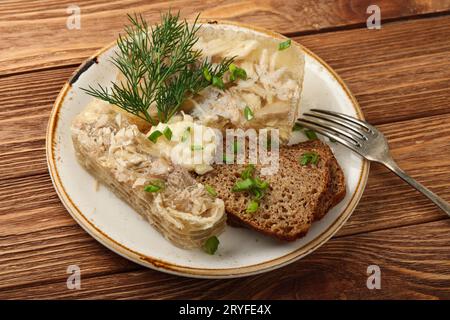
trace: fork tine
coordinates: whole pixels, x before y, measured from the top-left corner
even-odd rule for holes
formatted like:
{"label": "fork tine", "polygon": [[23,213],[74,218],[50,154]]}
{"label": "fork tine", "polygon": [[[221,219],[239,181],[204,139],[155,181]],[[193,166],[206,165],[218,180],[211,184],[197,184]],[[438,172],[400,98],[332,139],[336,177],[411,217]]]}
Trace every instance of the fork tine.
{"label": "fork tine", "polygon": [[318,109],[313,109],[309,110],[312,111],[316,113],[323,114],[345,120],[351,124],[356,124],[364,128],[369,131],[369,132],[374,133],[374,129],[371,125],[366,122],[353,117],[345,114],[326,110]]}
{"label": "fork tine", "polygon": [[[332,116],[325,115],[307,112],[302,115],[304,116],[319,120],[320,122],[331,122],[331,125],[336,124],[349,130],[349,132],[348,133],[352,135],[355,139],[361,139],[368,140],[368,136],[366,135],[366,131],[364,130],[359,126],[352,125],[348,124],[348,122],[342,120],[336,117]],[[339,131],[337,127],[335,131]]]}
{"label": "fork tine", "polygon": [[360,143],[353,141],[349,141],[354,139],[350,138],[345,138],[341,136],[333,131],[329,129],[324,127],[316,122],[305,119],[298,119],[297,122],[298,123],[303,126],[309,129],[311,129],[321,134],[337,141],[352,150],[358,153],[359,153],[358,147],[360,147]]}
{"label": "fork tine", "polygon": [[314,117],[304,117],[300,119],[297,120],[304,120],[315,125],[331,131],[336,134],[346,138],[350,140],[356,145],[361,145],[361,142],[360,142],[362,138],[353,134],[352,132],[344,130],[337,126],[316,118]]}

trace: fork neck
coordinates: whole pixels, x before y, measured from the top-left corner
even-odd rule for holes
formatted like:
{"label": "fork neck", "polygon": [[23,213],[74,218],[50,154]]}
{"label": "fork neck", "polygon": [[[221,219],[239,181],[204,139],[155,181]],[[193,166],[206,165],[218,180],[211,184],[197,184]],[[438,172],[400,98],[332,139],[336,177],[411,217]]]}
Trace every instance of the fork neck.
{"label": "fork neck", "polygon": [[411,177],[397,165],[397,163],[389,156],[381,162],[385,166],[392,171],[406,182],[422,193],[426,196],[437,206],[445,212],[450,216],[450,204],[438,196],[430,190]]}

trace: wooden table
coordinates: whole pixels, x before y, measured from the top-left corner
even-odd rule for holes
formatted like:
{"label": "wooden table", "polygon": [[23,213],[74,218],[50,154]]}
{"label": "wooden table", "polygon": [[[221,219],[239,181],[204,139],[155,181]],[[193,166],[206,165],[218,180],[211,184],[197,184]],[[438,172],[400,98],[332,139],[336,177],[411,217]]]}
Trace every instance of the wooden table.
{"label": "wooden table", "polygon": [[[81,229],[65,210],[54,191],[47,169],[45,154],[45,134],[48,117],[54,101],[63,84],[84,59],[116,38],[126,20],[126,13],[143,12],[150,22],[159,21],[159,10],[182,8],[182,16],[193,17],[200,11],[204,18],[235,20],[267,28],[286,34],[311,49],[337,70],[356,96],[368,120],[379,127],[388,136],[394,157],[407,172],[446,199],[450,201],[450,0],[364,0],[342,1],[318,0],[290,1],[203,1],[181,0],[173,2],[129,0],[25,1],[2,0],[0,8],[0,298],[182,298],[241,299],[406,298],[450,298],[450,220],[430,202],[387,170],[377,165],[372,166],[369,181],[361,202],[351,218],[335,237],[306,258],[276,271],[243,279],[221,280],[200,280],[177,277],[146,269],[128,261],[106,249]],[[382,30],[368,30],[366,8],[375,3],[381,8]],[[72,264],[80,265],[82,290],[66,289],[67,267]],[[81,9],[81,29],[66,29],[67,6],[75,2]],[[381,290],[369,290],[366,285],[368,265],[378,265],[381,270]]]}

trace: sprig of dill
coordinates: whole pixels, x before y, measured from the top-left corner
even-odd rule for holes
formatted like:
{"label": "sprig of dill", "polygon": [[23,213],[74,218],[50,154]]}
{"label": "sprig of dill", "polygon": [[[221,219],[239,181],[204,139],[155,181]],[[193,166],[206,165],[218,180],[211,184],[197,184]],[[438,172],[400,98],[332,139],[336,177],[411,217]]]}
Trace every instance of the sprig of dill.
{"label": "sprig of dill", "polygon": [[[150,28],[142,16],[128,16],[131,26],[125,26],[125,35],[120,35],[117,41],[118,51],[111,61],[120,71],[126,80],[119,83],[112,82],[111,88],[102,87],[99,83],[97,89],[91,86],[87,89],[81,88],[87,93],[92,96],[111,103],[149,122],[153,125],[159,122],[167,122],[180,108],[184,100],[212,84],[204,75],[206,69],[212,77],[222,78],[235,58],[225,58],[220,63],[213,65],[213,63],[207,60],[200,62],[201,51],[192,49],[198,40],[197,33],[200,27],[197,23],[198,16],[191,26],[184,20],[179,22],[179,14],[173,15],[169,12],[161,16],[161,24]],[[151,116],[150,109],[156,107],[157,119]]]}

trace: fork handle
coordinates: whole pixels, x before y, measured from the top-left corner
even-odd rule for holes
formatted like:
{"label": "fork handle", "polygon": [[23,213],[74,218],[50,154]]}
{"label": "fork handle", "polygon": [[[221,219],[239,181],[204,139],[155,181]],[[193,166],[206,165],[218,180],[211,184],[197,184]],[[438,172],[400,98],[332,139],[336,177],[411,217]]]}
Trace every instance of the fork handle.
{"label": "fork handle", "polygon": [[450,204],[434,193],[411,177],[402,170],[392,158],[388,160],[381,163],[384,165],[409,184],[427,197],[437,206],[450,216]]}

